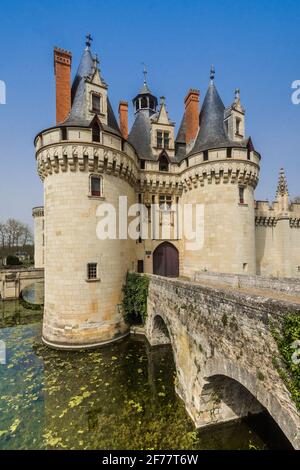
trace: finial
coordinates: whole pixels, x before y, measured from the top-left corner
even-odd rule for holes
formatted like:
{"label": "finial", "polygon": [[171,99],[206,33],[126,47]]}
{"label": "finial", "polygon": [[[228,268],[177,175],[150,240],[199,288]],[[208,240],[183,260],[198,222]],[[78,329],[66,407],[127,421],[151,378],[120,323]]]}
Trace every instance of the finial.
{"label": "finial", "polygon": [[148,74],[145,63],[143,63],[143,69],[144,81],[144,85],[148,84],[147,83],[147,72]]}
{"label": "finial", "polygon": [[100,61],[99,62],[98,54],[96,53],[93,60],[96,67],[99,65]]}
{"label": "finial", "polygon": [[213,65],[211,65],[210,73],[210,77],[211,83],[213,83],[215,75],[215,69]]}
{"label": "finial", "polygon": [[276,194],[277,198],[279,196],[289,195],[287,181],[286,179],[285,172],[283,168],[281,168],[280,171],[278,185]]}
{"label": "finial", "polygon": [[91,35],[92,34],[87,34],[86,37],[86,44],[87,48],[90,48],[91,44],[91,43],[93,39]]}
{"label": "finial", "polygon": [[161,106],[165,105],[165,99],[167,99],[163,96],[161,96],[160,99],[160,104]]}
{"label": "finial", "polygon": [[235,90],[235,100],[236,102],[240,100],[240,90],[241,89],[237,88]]}

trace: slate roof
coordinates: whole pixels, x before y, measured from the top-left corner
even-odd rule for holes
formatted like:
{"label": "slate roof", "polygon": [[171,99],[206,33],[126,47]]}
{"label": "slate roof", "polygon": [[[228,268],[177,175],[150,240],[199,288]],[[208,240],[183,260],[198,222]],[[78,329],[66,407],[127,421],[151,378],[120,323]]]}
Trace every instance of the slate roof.
{"label": "slate roof", "polygon": [[155,160],[151,148],[151,138],[150,134],[151,126],[151,120],[148,110],[140,110],[137,114],[129,135],[128,140],[134,147],[139,155],[140,159],[147,160]]}
{"label": "slate roof", "polygon": [[228,136],[224,122],[224,115],[225,107],[218,93],[213,81],[210,84],[203,103],[200,114],[200,129],[194,145],[190,153],[191,154],[201,152],[205,150],[224,147],[247,147],[247,140],[239,141],[231,141]]}
{"label": "slate roof", "polygon": [[[87,77],[91,77],[94,71],[94,61],[89,47],[86,47],[83,54],[73,82],[71,94],[72,98],[72,104],[70,112],[68,116],[64,122],[59,125],[62,126],[71,126],[90,127],[91,120],[86,119],[84,112],[86,99],[85,93],[86,91],[85,80]],[[102,124],[103,129],[121,136],[119,127],[109,99],[107,97],[107,125]]]}
{"label": "slate roof", "polygon": [[175,141],[175,143],[179,143],[184,144],[186,143],[186,123],[185,114],[184,114],[179,127],[177,135]]}

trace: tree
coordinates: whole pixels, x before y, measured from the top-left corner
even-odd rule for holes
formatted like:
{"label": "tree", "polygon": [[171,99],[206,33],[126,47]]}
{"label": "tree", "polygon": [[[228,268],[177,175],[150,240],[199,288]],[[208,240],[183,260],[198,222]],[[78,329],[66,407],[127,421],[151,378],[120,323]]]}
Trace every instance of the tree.
{"label": "tree", "polygon": [[292,202],[295,203],[300,203],[300,195],[298,196],[296,196],[293,200]]}
{"label": "tree", "polygon": [[6,223],[0,223],[0,249],[2,250],[2,254],[13,254],[17,248],[28,246],[33,244],[33,235],[31,230],[29,226],[13,218],[9,218]]}

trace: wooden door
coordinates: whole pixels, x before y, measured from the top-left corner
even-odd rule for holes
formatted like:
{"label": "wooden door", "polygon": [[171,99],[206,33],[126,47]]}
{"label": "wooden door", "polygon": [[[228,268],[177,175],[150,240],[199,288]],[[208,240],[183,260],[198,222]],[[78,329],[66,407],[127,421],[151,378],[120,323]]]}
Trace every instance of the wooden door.
{"label": "wooden door", "polygon": [[175,246],[168,242],[164,242],[158,246],[155,250],[153,254],[153,273],[161,276],[172,277],[179,277],[179,256],[178,251]]}

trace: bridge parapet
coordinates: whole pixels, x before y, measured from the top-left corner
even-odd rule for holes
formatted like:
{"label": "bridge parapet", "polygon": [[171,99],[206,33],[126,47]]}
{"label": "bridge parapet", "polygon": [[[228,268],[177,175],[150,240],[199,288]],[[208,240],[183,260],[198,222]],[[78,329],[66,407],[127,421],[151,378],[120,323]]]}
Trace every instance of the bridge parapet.
{"label": "bridge parapet", "polygon": [[12,268],[0,270],[0,296],[2,300],[9,300],[18,299],[21,293],[24,288],[29,286],[44,279],[44,269],[28,268]]}
{"label": "bridge parapet", "polygon": [[292,312],[300,315],[300,304],[223,288],[204,285],[198,283],[149,275],[148,314],[146,324],[146,333],[150,344],[154,345],[170,341],[173,349],[177,375],[177,392],[185,403],[187,411],[198,427],[229,421],[266,409],[279,426],[295,448],[300,448],[300,416],[295,405],[274,364],[274,358],[278,357],[278,349],[272,334],[272,327],[280,325],[284,317]]}
{"label": "bridge parapet", "polygon": [[219,273],[204,271],[194,272],[193,281],[205,281],[227,285],[236,288],[255,288],[270,291],[282,292],[291,295],[300,296],[300,278],[281,278],[258,276],[254,276],[243,274]]}

